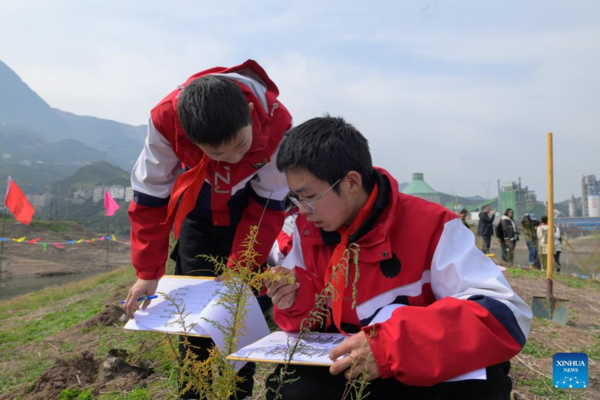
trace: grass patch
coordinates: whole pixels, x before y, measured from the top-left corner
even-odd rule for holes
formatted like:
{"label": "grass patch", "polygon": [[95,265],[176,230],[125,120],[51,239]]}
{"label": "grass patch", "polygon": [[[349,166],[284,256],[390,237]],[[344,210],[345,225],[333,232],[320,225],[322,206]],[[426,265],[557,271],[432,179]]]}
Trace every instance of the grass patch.
{"label": "grass patch", "polygon": [[526,344],[522,351],[523,354],[531,355],[533,357],[539,359],[551,357],[556,353],[552,350],[542,343],[538,343],[533,340],[529,340]]}
{"label": "grass patch", "polygon": [[115,392],[114,391],[102,394],[98,399],[101,400],[148,400],[152,398],[148,390],[140,388],[137,388],[132,391],[127,393],[123,393]]}
{"label": "grass patch", "polygon": [[59,395],[59,400],[92,400],[95,398],[92,394],[90,389],[81,390],[77,388],[69,388],[62,391]]}
{"label": "grass patch", "polygon": [[527,277],[531,277],[536,278],[545,277],[545,275],[541,272],[537,270],[531,270],[520,268],[507,268],[507,269],[506,273],[511,277],[518,278]]}
{"label": "grass patch", "polygon": [[[103,309],[108,295],[124,282],[132,282],[135,276],[132,267],[113,271],[58,287],[54,287],[28,294],[6,301],[0,301],[0,393],[8,393],[19,387],[28,387],[44,371],[53,364],[47,356],[43,346],[37,346],[37,351],[28,346],[23,349],[18,348],[24,344],[41,342],[45,337],[59,333],[75,325],[88,319]],[[70,354],[75,348],[75,344],[63,343],[60,350]],[[113,331],[122,331],[113,328]]]}
{"label": "grass patch", "polygon": [[587,354],[589,358],[596,360],[600,360],[600,335],[596,334],[594,337],[595,339],[595,343],[590,346],[587,346],[583,349],[580,351]]}
{"label": "grass patch", "polygon": [[39,359],[35,362],[25,361],[18,363],[20,368],[6,373],[4,372],[0,374],[0,394],[9,393],[14,386],[24,383],[31,385],[32,382],[48,368],[55,363],[51,361],[44,361]]}
{"label": "grass patch", "polygon": [[573,288],[582,289],[587,288],[591,282],[589,279],[584,279],[577,277],[572,277],[568,275],[560,274],[553,274],[555,280],[568,286]]}
{"label": "grass patch", "polygon": [[548,398],[561,400],[564,399],[575,399],[579,398],[576,393],[577,389],[573,390],[565,389],[556,389],[553,385],[552,380],[544,377],[533,380],[524,380],[523,383],[528,386],[529,391],[535,394]]}
{"label": "grass patch", "polygon": [[40,291],[34,292],[13,298],[7,301],[0,301],[0,321],[16,316],[25,316],[30,312],[68,298],[91,291],[102,291],[103,296],[107,296],[103,285],[115,285],[126,282],[134,282],[135,276],[133,268],[126,268],[112,271],[105,274],[98,275],[83,280],[60,286],[54,286]]}
{"label": "grass patch", "polygon": [[72,304],[62,311],[45,314],[41,319],[25,322],[8,331],[0,332],[0,356],[2,356],[5,350],[9,350],[16,346],[29,342],[39,340],[47,336],[60,332],[88,319],[99,312],[104,308],[102,304],[95,304],[103,294],[99,294],[80,303]]}

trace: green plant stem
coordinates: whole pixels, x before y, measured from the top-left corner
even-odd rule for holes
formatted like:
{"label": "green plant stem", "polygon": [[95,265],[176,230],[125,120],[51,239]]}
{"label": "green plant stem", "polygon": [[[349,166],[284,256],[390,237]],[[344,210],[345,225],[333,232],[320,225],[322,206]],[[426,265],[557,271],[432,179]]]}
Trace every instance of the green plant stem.
{"label": "green plant stem", "polygon": [[[332,282],[341,267],[343,260],[350,269],[350,259],[349,250],[346,251],[340,260],[339,264],[334,267],[332,273],[320,294],[317,297],[314,308],[309,313],[308,317],[302,321],[298,338],[289,352],[289,356],[282,369],[280,375],[282,378],[277,388],[275,395],[275,399],[281,398],[281,392],[284,383],[284,379],[293,356],[297,350],[300,342],[305,335],[310,332],[309,323],[316,318],[316,314],[320,312],[322,300],[326,299],[329,293],[331,295]],[[355,266],[357,269],[356,274],[358,274],[358,261],[355,257]],[[345,278],[347,284],[347,279],[348,271]],[[338,297],[339,296],[344,294],[337,293]],[[359,250],[354,250],[355,254]]]}

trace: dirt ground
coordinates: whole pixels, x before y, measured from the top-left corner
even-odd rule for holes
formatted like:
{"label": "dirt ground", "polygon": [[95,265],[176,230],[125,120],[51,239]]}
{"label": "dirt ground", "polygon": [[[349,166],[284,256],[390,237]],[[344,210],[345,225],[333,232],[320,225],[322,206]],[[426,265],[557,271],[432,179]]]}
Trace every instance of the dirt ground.
{"label": "dirt ground", "polygon": [[[163,374],[155,374],[150,367],[135,366],[128,364],[125,360],[129,357],[126,353],[118,349],[113,349],[107,354],[98,354],[97,349],[101,336],[98,330],[93,328],[99,326],[111,326],[115,329],[123,330],[124,321],[122,308],[114,304],[126,288],[125,284],[121,287],[107,299],[104,310],[87,320],[55,335],[46,337],[41,344],[24,344],[14,350],[19,353],[37,353],[43,347],[46,358],[54,360],[54,364],[40,375],[35,381],[33,389],[26,394],[20,390],[0,396],[0,400],[13,399],[21,395],[23,400],[37,400],[56,399],[65,389],[74,388],[78,390],[89,390],[95,395],[113,391],[120,393],[127,393],[139,387],[144,387],[150,382],[164,378]],[[76,350],[67,358],[62,350],[66,344],[72,347]]]}
{"label": "dirt ground", "polygon": [[[94,317],[63,332],[45,339],[44,344],[57,361],[36,380],[34,389],[23,398],[30,400],[55,398],[63,390],[70,387],[89,389],[96,395],[112,391],[123,393],[145,386],[152,382],[166,378],[160,373],[153,373],[150,366],[135,366],[125,363],[127,357],[115,349],[109,354],[96,354],[96,348],[99,340],[97,330],[92,329],[95,325],[111,326],[115,329],[123,329],[122,309],[114,304],[120,293],[115,293],[107,300],[105,309]],[[559,282],[555,282],[555,296],[569,300],[569,321],[566,326],[550,321],[536,319],[528,341],[549,354],[542,357],[521,353],[513,359],[511,373],[516,391],[514,399],[531,399],[550,398],[531,392],[531,382],[543,377],[552,378],[552,355],[557,352],[577,352],[597,346],[597,337],[600,327],[600,290],[585,290],[568,286]],[[544,296],[545,276],[540,272],[538,277],[529,275],[508,278],[512,286],[523,299],[530,303],[533,296]],[[590,399],[600,398],[600,388],[598,380],[600,369],[599,361],[590,358],[589,365],[590,384],[588,389],[572,391],[573,398]],[[77,349],[76,356],[69,359],[62,359],[60,349],[64,343],[70,343]],[[14,350],[21,351],[37,351],[28,344]],[[257,381],[255,387],[257,393],[261,393],[262,383]],[[13,398],[15,393],[0,396],[0,400]],[[167,398],[169,394],[165,393],[156,393],[156,398]],[[264,374],[259,370],[255,378],[264,379]],[[119,291],[126,290],[123,286]]]}
{"label": "dirt ground", "polygon": [[[598,334],[600,334],[600,291],[571,287],[554,280],[554,295],[559,299],[568,299],[568,323],[564,325],[551,321],[536,319],[528,339],[528,343],[532,344],[551,355],[542,357],[521,353],[512,360],[512,366],[511,375],[515,386],[525,399],[543,398],[529,391],[527,381],[536,380],[542,376],[552,380],[552,356],[559,352],[581,352],[598,345]],[[510,283],[519,296],[531,305],[533,296],[545,296],[546,275],[540,272],[538,277],[509,278]],[[595,360],[589,357],[589,387],[585,389],[569,390],[570,394],[576,398],[589,399],[600,399],[600,388],[599,384],[600,370],[599,360]]]}
{"label": "dirt ground", "polygon": [[[91,243],[63,244],[64,248],[59,248],[49,243],[45,252],[40,244],[27,244],[26,241],[39,238],[46,243],[63,242],[73,240],[97,238],[101,236],[77,224],[68,224],[68,232],[64,233],[54,231],[45,226],[41,227],[35,225],[25,226],[19,223],[13,223],[6,226],[4,237],[11,238],[17,238],[26,237],[26,240],[20,243],[13,241],[4,243],[1,278],[6,279],[53,275],[70,274],[103,270],[130,265],[130,249],[129,244],[111,241],[95,241]],[[106,257],[107,243],[109,252],[109,260],[107,269]]]}

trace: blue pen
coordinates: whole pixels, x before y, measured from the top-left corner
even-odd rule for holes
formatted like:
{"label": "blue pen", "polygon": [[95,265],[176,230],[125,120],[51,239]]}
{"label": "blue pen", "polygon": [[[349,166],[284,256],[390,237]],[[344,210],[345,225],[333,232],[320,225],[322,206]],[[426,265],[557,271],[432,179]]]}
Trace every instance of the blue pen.
{"label": "blue pen", "polygon": [[[137,302],[154,299],[158,298],[158,295],[153,295],[149,296],[145,296],[141,297],[136,300]],[[122,304],[123,304],[127,301],[125,300],[123,300],[119,302]]]}

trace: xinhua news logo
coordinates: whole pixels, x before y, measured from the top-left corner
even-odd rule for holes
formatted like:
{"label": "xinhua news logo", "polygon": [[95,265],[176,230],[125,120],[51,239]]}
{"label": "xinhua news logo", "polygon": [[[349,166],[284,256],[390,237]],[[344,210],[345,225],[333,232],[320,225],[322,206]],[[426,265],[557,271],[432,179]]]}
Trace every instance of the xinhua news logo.
{"label": "xinhua news logo", "polygon": [[584,353],[556,353],[553,357],[553,382],[555,387],[561,389],[566,389],[587,388],[588,384],[588,355]]}

